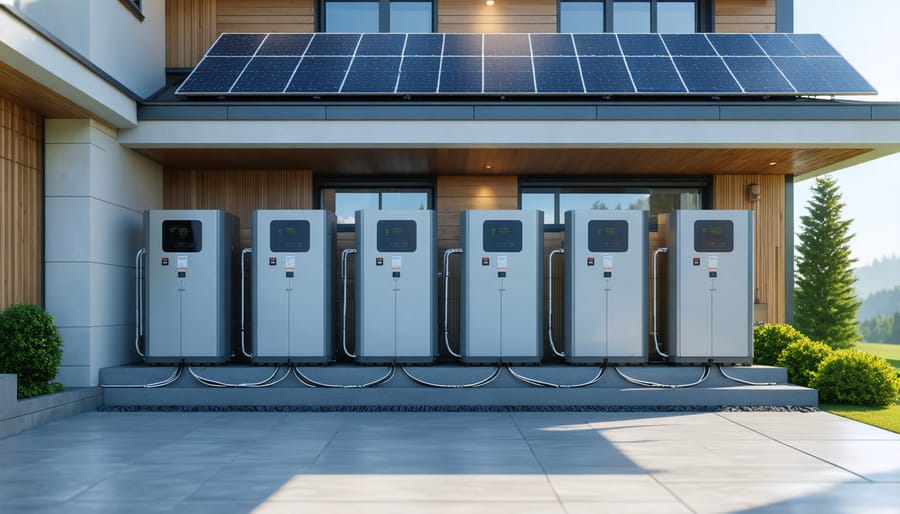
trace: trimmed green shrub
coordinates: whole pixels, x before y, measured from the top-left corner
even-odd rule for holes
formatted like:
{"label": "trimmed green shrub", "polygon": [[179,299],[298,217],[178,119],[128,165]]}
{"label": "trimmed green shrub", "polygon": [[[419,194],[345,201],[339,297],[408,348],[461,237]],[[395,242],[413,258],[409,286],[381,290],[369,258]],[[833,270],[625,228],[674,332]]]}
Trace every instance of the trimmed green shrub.
{"label": "trimmed green shrub", "polygon": [[834,403],[865,406],[889,406],[896,402],[900,393],[900,380],[895,371],[886,360],[868,353],[855,350],[837,350],[823,360],[812,383],[819,391],[820,401],[824,403]]}
{"label": "trimmed green shrub", "polygon": [[63,340],[60,336],[52,316],[37,305],[19,304],[10,307],[0,312],[0,373],[13,373],[17,375],[18,388],[17,394],[20,399],[61,390],[63,385],[56,383],[50,383],[57,375],[61,361]]}
{"label": "trimmed green shrub", "polygon": [[795,341],[787,346],[780,354],[775,365],[786,368],[789,382],[806,387],[809,387],[817,372],[821,362],[834,352],[831,347],[823,343],[811,341]]}
{"label": "trimmed green shrub", "polygon": [[781,352],[790,344],[794,342],[810,342],[810,339],[790,325],[784,324],[767,324],[754,327],[754,364],[774,366]]}

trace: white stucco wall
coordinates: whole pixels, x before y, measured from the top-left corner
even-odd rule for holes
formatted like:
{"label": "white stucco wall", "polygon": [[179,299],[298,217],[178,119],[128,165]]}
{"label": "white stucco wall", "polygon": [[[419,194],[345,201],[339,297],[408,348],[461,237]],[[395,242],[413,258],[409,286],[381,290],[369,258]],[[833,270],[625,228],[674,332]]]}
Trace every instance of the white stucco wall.
{"label": "white stucco wall", "polygon": [[100,368],[138,360],[133,348],[134,322],[134,254],[142,244],[142,210],[162,207],[162,169],[159,165],[120,145],[112,131],[88,120],[51,120],[46,120],[45,144],[46,158],[45,222],[46,230],[45,267],[46,309],[53,314],[65,343],[62,365],[57,379],[68,386],[96,386]]}
{"label": "white stucco wall", "polygon": [[13,6],[27,17],[105,72],[143,98],[150,96],[165,85],[165,2],[161,0],[144,1],[143,9],[144,20],[140,20],[128,9],[117,0],[0,0],[0,2]]}

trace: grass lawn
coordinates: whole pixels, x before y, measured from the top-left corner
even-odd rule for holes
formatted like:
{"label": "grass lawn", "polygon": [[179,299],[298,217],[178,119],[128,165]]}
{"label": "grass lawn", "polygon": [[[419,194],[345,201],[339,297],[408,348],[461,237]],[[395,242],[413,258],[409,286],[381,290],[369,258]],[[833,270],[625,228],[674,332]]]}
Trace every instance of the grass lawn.
{"label": "grass lawn", "polygon": [[[825,411],[900,434],[900,403],[887,407],[869,407],[827,404],[820,404],[819,408]],[[856,344],[856,349],[885,358],[900,374],[900,344],[866,343],[861,342]]]}
{"label": "grass lawn", "polygon": [[871,343],[860,342],[856,344],[856,349],[876,355],[885,358],[900,374],[900,344]]}
{"label": "grass lawn", "polygon": [[900,404],[887,407],[869,407],[827,404],[820,404],[819,408],[824,411],[891,431],[896,433],[900,433]]}

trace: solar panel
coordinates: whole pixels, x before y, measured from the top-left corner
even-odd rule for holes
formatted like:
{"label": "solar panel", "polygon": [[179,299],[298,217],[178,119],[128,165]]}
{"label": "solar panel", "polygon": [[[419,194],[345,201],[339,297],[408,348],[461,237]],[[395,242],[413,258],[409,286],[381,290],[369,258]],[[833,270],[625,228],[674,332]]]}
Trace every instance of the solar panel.
{"label": "solar panel", "polygon": [[222,34],[175,93],[183,96],[274,95],[458,95],[688,95],[806,95],[873,94],[876,90],[819,34],[533,34],[273,33],[269,34]]}

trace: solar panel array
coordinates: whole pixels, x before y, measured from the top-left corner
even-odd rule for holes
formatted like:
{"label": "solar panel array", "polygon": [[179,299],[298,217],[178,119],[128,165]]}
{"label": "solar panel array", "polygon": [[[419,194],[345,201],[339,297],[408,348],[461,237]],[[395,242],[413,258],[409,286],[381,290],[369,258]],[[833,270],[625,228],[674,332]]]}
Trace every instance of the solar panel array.
{"label": "solar panel array", "polygon": [[875,94],[873,87],[819,34],[502,34],[308,33],[222,34],[175,93],[181,95],[427,95],[456,94],[479,95],[802,95]]}

